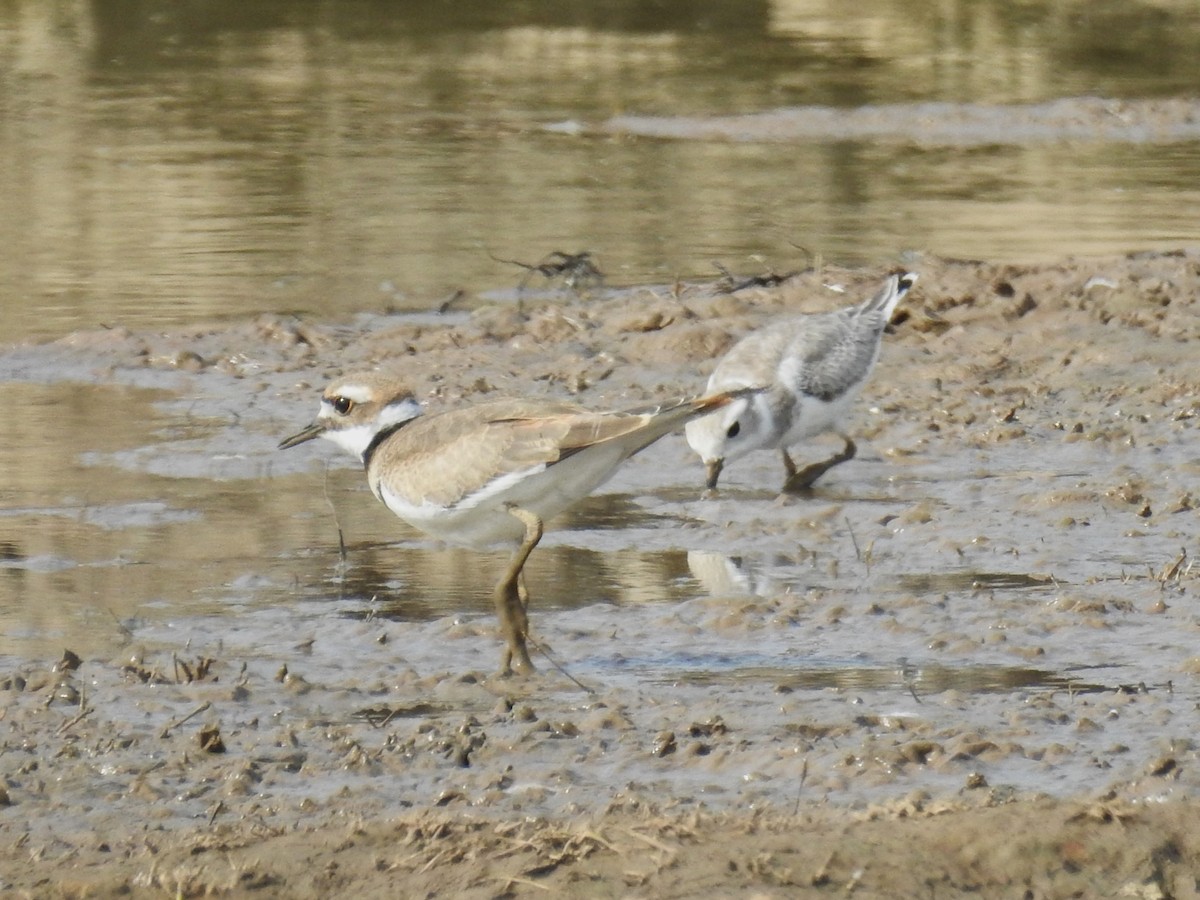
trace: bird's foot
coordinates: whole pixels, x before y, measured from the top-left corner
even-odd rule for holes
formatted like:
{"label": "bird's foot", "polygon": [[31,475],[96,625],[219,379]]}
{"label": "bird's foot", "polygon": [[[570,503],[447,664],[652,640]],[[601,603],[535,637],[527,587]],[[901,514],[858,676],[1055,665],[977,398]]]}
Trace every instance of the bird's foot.
{"label": "bird's foot", "polygon": [[808,465],[789,473],[782,490],[786,494],[802,494],[808,492],[816,481],[830,469],[840,464],[853,459],[857,451],[855,443],[849,437],[844,437],[845,445],[842,451],[826,460]]}
{"label": "bird's foot", "polygon": [[515,582],[503,583],[497,587],[495,598],[501,634],[506,643],[502,653],[499,674],[503,676],[526,675],[536,671],[528,652],[526,638],[528,623],[525,606],[517,592]]}

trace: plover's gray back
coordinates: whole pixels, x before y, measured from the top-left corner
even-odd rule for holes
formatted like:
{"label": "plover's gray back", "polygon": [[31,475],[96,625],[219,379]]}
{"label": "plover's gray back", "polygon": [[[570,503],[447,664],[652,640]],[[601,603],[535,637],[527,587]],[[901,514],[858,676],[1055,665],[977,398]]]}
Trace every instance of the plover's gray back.
{"label": "plover's gray back", "polygon": [[848,438],[846,451],[830,463],[800,472],[804,485],[796,483],[798,475],[786,449],[793,444],[829,430],[838,430],[841,418],[873,370],[880,351],[881,336],[898,303],[918,277],[912,273],[890,277],[879,292],[859,305],[829,312],[803,315],[774,323],[741,339],[722,359],[708,381],[709,391],[748,387],[762,389],[757,394],[740,399],[711,416],[691,422],[687,427],[688,444],[701,456],[708,470],[707,486],[715,487],[724,463],[757,449],[781,449],[789,480],[784,489],[806,486],[830,466],[853,456],[855,446]]}
{"label": "plover's gray back", "polygon": [[[793,320],[781,328],[789,338],[782,352],[777,355],[776,379],[795,393],[810,396],[831,404],[843,395],[857,390],[869,377],[879,356],[882,335],[898,303],[916,279],[915,275],[891,276],[879,293],[857,306],[820,314],[810,314]],[[752,342],[756,334],[746,339]]]}

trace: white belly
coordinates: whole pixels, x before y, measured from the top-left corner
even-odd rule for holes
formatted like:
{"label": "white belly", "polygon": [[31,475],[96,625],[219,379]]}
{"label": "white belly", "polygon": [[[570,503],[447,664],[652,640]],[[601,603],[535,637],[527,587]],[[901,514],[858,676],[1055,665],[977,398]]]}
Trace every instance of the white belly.
{"label": "white belly", "polygon": [[518,544],[524,536],[524,525],[508,511],[510,504],[532,512],[544,521],[567,509],[605,482],[626,458],[620,446],[595,446],[549,467],[541,466],[508,475],[489,483],[486,487],[466,497],[453,507],[442,507],[429,503],[413,504],[388,491],[386,485],[380,485],[380,498],[398,517],[431,536],[455,543],[477,548],[500,544]]}
{"label": "white belly", "polygon": [[785,448],[829,431],[845,431],[847,418],[851,407],[859,392],[857,386],[829,403],[807,396],[802,396],[797,399],[796,413],[793,417],[792,424],[784,436],[781,445]]}

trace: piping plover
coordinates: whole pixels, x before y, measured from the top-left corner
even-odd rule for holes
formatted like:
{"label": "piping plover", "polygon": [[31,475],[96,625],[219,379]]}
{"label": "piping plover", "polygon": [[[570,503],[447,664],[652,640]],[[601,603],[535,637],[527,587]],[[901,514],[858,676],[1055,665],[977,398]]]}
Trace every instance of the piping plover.
{"label": "piping plover", "polygon": [[708,382],[709,393],[754,387],[758,390],[738,398],[711,415],[687,423],[687,441],[705,463],[707,488],[715,489],[725,463],[754,450],[779,448],[787,474],[784,491],[804,490],[830,468],[855,456],[856,444],[842,433],[846,448],[832,458],[797,471],[787,449],[799,441],[839,428],[843,416],[874,368],[879,355],[882,334],[900,300],[918,279],[915,274],[892,275],[877,294],[859,305],[829,312],[804,315],[773,324],[744,337],[721,359]]}
{"label": "piping plover", "polygon": [[544,520],[567,509],[608,479],[625,460],[695,417],[720,408],[741,395],[735,391],[675,402],[664,406],[616,412],[593,412],[571,403],[536,399],[497,399],[442,413],[422,415],[422,407],[396,376],[375,372],[346,376],[326,387],[315,422],[278,445],[286,449],[317,437],[329,438],[363,462],[372,492],[400,518],[431,536],[477,548],[503,543],[517,548],[493,593],[505,645],[500,671],[524,673],[534,669],[526,647],[528,600],[521,568],[541,537]]}

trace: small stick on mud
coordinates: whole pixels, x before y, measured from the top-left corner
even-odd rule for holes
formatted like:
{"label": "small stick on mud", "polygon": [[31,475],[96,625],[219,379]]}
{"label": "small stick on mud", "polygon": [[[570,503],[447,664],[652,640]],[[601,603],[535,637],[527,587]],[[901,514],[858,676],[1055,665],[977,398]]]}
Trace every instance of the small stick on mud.
{"label": "small stick on mud", "polygon": [[432,869],[444,859],[451,855],[451,849],[448,848],[440,850],[434,854],[416,874],[423,874]]}
{"label": "small stick on mud", "polygon": [[489,250],[488,254],[494,261],[519,266],[527,271],[518,284],[517,312],[523,314],[521,296],[533,275],[538,274],[548,280],[560,278],[564,287],[571,290],[579,290],[590,285],[602,285],[604,281],[604,274],[593,261],[591,252],[586,250],[573,254],[560,251],[553,251],[536,264],[530,264],[518,260],[499,258]]}
{"label": "small stick on mud", "polygon": [[1186,547],[1182,548],[1179,556],[1173,563],[1166,567],[1157,580],[1164,586],[1171,581],[1176,581],[1180,580],[1180,573],[1183,565],[1188,559]]}
{"label": "small stick on mud", "polygon": [[450,296],[436,307],[436,312],[440,315],[447,313],[457,303],[468,296],[463,289],[456,289]]}
{"label": "small stick on mud", "polygon": [[166,739],[174,728],[177,728],[201,713],[206,711],[211,708],[211,701],[206,701],[191,712],[179,719],[168,723],[160,733],[160,739]]}
{"label": "small stick on mud", "polygon": [[592,260],[591,252],[586,250],[572,254],[561,251],[553,251],[536,264],[531,264],[516,260],[497,257],[489,251],[489,257],[498,262],[519,266],[527,271],[520,286],[522,290],[532,274],[539,274],[548,279],[562,276],[565,287],[572,288],[584,281],[601,281],[604,277],[602,272]]}
{"label": "small stick on mud", "polygon": [[793,816],[798,816],[801,799],[801,795],[808,775],[808,757],[806,756],[803,761],[802,770],[797,788],[796,797],[793,813]]}
{"label": "small stick on mud", "polygon": [[55,733],[57,735],[63,734],[88,716],[94,712],[94,708],[89,706],[83,709],[73,718],[58,728]]}
{"label": "small stick on mud", "polygon": [[665,854],[672,859],[678,854],[677,849],[651,836],[636,831],[630,828],[622,828],[622,830],[632,837],[642,841]]}
{"label": "small stick on mud", "polygon": [[558,671],[581,689],[588,693],[593,695],[597,693],[594,689],[581,682],[567,671],[563,665],[553,658],[546,648],[530,636],[526,635],[526,640],[533,648],[544,656],[551,664]]}
{"label": "small stick on mud", "polygon": [[615,853],[619,852],[616,847],[596,832],[590,829],[587,829],[579,833],[578,838],[585,840],[589,840],[611,852]]}
{"label": "small stick on mud", "polygon": [[337,529],[340,565],[344,571],[347,564],[348,555],[344,538],[344,533],[340,523],[337,510],[329,494],[328,487],[328,482],[329,468],[327,463],[325,470],[325,476],[323,484],[323,493],[325,501],[330,508]]}
{"label": "small stick on mud", "polygon": [[804,254],[807,266],[805,271],[812,271],[819,272],[823,267],[823,254],[819,253],[815,253],[804,246],[791,241],[787,241],[788,245]]}
{"label": "small stick on mud", "polygon": [[857,560],[861,562],[862,558],[861,552],[851,523],[848,516],[844,518],[844,519],[853,545]]}
{"label": "small stick on mud", "polygon": [[825,861],[813,874],[810,879],[811,886],[819,887],[827,885],[830,879],[829,871],[835,859],[837,849],[833,849]]}
{"label": "small stick on mud", "polygon": [[504,895],[511,893],[511,888],[515,885],[520,885],[539,889],[548,892],[552,891],[550,887],[542,884],[531,879],[515,875],[497,876],[495,880],[504,884]]}
{"label": "small stick on mud", "polygon": [[390,709],[384,719],[378,723],[376,727],[381,728],[385,727],[394,719],[398,717],[401,713],[402,708],[398,706],[397,707]]}
{"label": "small stick on mud", "polygon": [[127,639],[132,639],[134,635],[131,629],[128,628],[112,610],[110,607],[104,606],[103,608],[113,619],[119,632]]}
{"label": "small stick on mud", "polygon": [[917,704],[923,703],[918,694],[915,687],[915,680],[919,673],[918,669],[908,663],[907,659],[902,658],[900,661],[900,675],[903,683]]}
{"label": "small stick on mud", "polygon": [[717,290],[721,293],[732,294],[750,287],[776,287],[801,273],[797,270],[781,274],[769,270],[766,274],[737,279],[724,265],[715,260],[712,265],[720,271],[723,277],[717,284]]}

